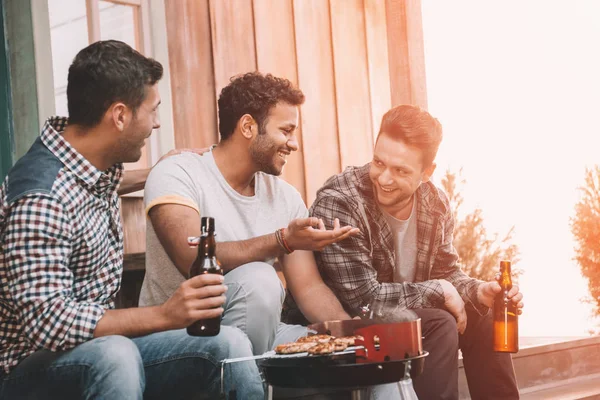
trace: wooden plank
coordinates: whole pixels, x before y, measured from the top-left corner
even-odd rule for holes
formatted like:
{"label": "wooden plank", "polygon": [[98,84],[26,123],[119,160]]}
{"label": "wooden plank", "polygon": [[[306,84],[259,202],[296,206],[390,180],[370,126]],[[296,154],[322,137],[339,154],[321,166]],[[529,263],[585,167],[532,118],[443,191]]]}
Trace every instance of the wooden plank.
{"label": "wooden plank", "polygon": [[139,197],[121,197],[121,215],[123,227],[124,241],[124,254],[135,253],[143,253],[146,249],[146,217],[144,211],[144,207],[143,198]]}
{"label": "wooden plank", "polygon": [[31,0],[32,25],[35,55],[35,60],[38,106],[38,114],[41,120],[56,114],[55,101],[55,94],[53,73],[53,69],[48,67],[49,62],[51,64],[52,57],[51,34],[49,16],[48,2],[38,2],[34,0]]}
{"label": "wooden plank", "polygon": [[375,140],[379,130],[382,117],[391,107],[390,79],[387,40],[385,0],[369,0],[364,2],[365,8],[365,16],[368,70],[369,75],[372,125],[374,134],[373,139]]}
{"label": "wooden plank", "polygon": [[[38,106],[35,49],[32,13],[32,5],[30,1],[4,1],[4,31],[7,48],[9,66],[12,112],[14,151],[13,156],[15,161],[25,154],[39,135],[41,126],[49,116],[39,116],[38,111]],[[47,61],[46,68],[52,68],[48,60],[39,60],[40,64]]]}
{"label": "wooden plank", "polygon": [[134,7],[132,11],[133,11],[134,35],[135,48],[141,53],[147,56],[149,55],[146,52],[147,48],[143,40],[142,14],[140,7]]}
{"label": "wooden plank", "polygon": [[140,0],[140,7],[134,7],[136,15],[135,20],[137,25],[136,30],[136,34],[139,35],[139,49],[146,57],[154,57],[151,38],[153,26],[151,25],[150,18],[150,7],[149,0]]}
{"label": "wooden plank", "polygon": [[[148,48],[145,40],[144,39],[143,25],[141,7],[138,5],[132,8],[135,42],[135,49],[144,55],[148,56],[146,51]],[[141,156],[138,161],[129,163],[124,163],[124,169],[129,170],[144,169],[151,166],[149,154],[151,151],[150,147],[151,143],[151,139],[146,139],[144,147],[141,150]]]}
{"label": "wooden plank", "polygon": [[422,25],[421,0],[386,0],[386,13],[389,63],[392,105],[409,104],[417,105],[425,109],[427,108],[427,100],[423,36]]}
{"label": "wooden plank", "polygon": [[302,108],[301,121],[303,132],[304,162],[306,181],[306,199],[308,206],[315,200],[316,192],[331,175],[340,172],[340,163],[339,146],[337,134],[338,129],[335,106],[335,93],[329,8],[326,1],[318,1],[294,0],[293,4],[299,86],[306,95],[306,102]]}
{"label": "wooden plank", "polygon": [[100,40],[101,36],[100,31],[100,21],[99,0],[86,0],[86,9],[88,32],[88,40],[90,44]]}
{"label": "wooden plank", "polygon": [[9,54],[5,32],[7,32],[4,18],[5,14],[5,9],[4,2],[0,1],[0,180],[3,180],[13,164],[14,149],[13,142],[13,131],[11,94],[11,83],[9,69]]}
{"label": "wooden plank", "polygon": [[210,19],[216,94],[217,98],[222,88],[228,84],[232,76],[257,70],[255,47],[255,42],[252,0],[210,0]]}
{"label": "wooden plank", "polygon": [[340,149],[342,168],[351,165],[363,165],[372,159],[373,135],[370,95],[365,28],[364,5],[362,0],[330,0],[333,50],[336,96],[336,107],[338,120]]}
{"label": "wooden plank", "polygon": [[[253,4],[256,45],[256,55],[258,70],[264,73],[271,73],[276,76],[285,78],[297,85],[298,81],[297,72],[292,0],[254,0]],[[304,173],[304,161],[302,141],[302,128],[298,127],[297,138],[300,148],[289,157],[282,176],[286,181],[296,187],[306,202],[306,193]],[[278,23],[272,23],[272,15],[277,15]]]}
{"label": "wooden plank", "polygon": [[173,124],[173,113],[171,79],[171,74],[169,62],[168,42],[167,33],[167,21],[164,0],[143,0],[142,5],[142,25],[147,38],[151,52],[151,56],[163,65],[163,78],[158,82],[158,86],[161,97],[161,104],[158,110],[161,124],[161,128],[154,133],[150,138],[151,143],[150,150],[150,158],[151,162],[156,162],[161,156],[175,147],[175,140]]}
{"label": "wooden plank", "polygon": [[215,94],[209,11],[208,0],[166,0],[165,5],[173,110],[173,122],[176,148],[199,147],[205,147],[217,142],[217,127]]}
{"label": "wooden plank", "polygon": [[103,0],[105,1],[116,4],[120,5],[133,6],[140,6],[142,2],[141,0]]}
{"label": "wooden plank", "polygon": [[128,253],[124,255],[123,267],[124,271],[141,271],[145,270],[145,253]]}

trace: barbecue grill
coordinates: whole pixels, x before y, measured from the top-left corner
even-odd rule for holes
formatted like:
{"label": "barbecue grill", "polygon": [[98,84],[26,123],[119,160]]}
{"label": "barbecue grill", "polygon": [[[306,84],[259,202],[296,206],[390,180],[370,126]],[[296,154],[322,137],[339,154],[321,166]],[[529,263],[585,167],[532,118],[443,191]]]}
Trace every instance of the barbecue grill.
{"label": "barbecue grill", "polygon": [[356,340],[355,345],[343,351],[324,355],[311,355],[307,353],[291,354],[277,354],[271,351],[259,356],[223,361],[224,365],[231,362],[255,360],[262,372],[269,389],[267,393],[268,399],[272,398],[272,387],[288,388],[288,390],[309,388],[326,389],[343,389],[352,391],[354,399],[360,399],[363,388],[382,384],[399,382],[400,395],[403,400],[416,400],[411,380],[422,373],[427,352],[422,350],[421,321],[412,311],[400,313],[388,313],[386,318],[331,321],[310,325],[308,330],[314,334],[326,334],[338,337],[357,335],[363,336],[364,340]]}

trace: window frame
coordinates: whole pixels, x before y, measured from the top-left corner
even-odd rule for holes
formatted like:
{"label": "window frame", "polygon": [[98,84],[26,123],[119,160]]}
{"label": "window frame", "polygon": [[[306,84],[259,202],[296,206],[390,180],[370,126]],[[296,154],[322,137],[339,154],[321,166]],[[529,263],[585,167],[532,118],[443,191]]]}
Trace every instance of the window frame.
{"label": "window frame", "polygon": [[[158,111],[161,123],[161,127],[152,134],[146,147],[146,158],[147,164],[138,167],[150,167],[155,164],[162,155],[175,147],[175,142],[173,128],[173,113],[166,25],[165,0],[103,0],[111,3],[130,6],[134,6],[134,23],[136,35],[136,46],[143,55],[157,59],[163,66],[163,77],[158,84],[161,97],[161,104]],[[46,84],[42,84],[45,88],[45,95],[38,98],[38,109],[46,111],[39,118],[43,120],[56,112],[54,93],[54,80],[52,68],[48,69],[48,60],[52,58],[50,27],[48,21],[44,24],[34,24],[35,48],[46,49],[43,57],[36,57],[36,70],[44,73]],[[100,32],[100,17],[99,0],[86,0],[86,18],[88,26],[88,44],[101,39]],[[45,8],[41,8],[38,17],[49,21],[48,1],[45,1]],[[39,0],[31,0],[32,5]],[[143,192],[135,192],[139,195]]]}

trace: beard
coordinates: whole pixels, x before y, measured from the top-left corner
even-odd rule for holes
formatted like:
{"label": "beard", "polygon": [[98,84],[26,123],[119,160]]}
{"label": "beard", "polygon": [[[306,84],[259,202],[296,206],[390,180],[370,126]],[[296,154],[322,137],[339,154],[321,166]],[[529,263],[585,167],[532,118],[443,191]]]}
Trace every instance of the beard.
{"label": "beard", "polygon": [[413,193],[406,193],[406,191],[402,191],[397,188],[392,194],[386,195],[379,186],[377,182],[372,181],[373,187],[373,191],[375,199],[379,205],[385,209],[392,209],[398,206],[402,206],[408,203],[412,199]]}
{"label": "beard", "polygon": [[250,147],[250,155],[252,160],[257,166],[260,171],[270,175],[278,176],[282,174],[283,167],[279,167],[275,161],[278,157],[278,150],[266,134],[263,128],[259,127],[259,131],[255,140]]}
{"label": "beard", "polygon": [[142,153],[142,149],[145,144],[145,137],[142,139],[137,139],[137,140],[123,136],[117,145],[114,150],[115,159],[121,163],[136,162],[140,160]]}

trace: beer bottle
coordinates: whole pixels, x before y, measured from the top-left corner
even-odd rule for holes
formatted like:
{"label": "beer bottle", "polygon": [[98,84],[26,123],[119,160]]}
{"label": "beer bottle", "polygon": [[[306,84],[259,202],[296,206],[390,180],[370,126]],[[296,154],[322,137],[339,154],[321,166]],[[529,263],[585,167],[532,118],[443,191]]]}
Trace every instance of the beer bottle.
{"label": "beer bottle", "polygon": [[[201,217],[201,235],[199,244],[197,257],[191,266],[189,272],[189,278],[197,275],[211,273],[222,274],[222,270],[216,258],[215,225],[215,220],[211,217]],[[187,333],[192,336],[212,336],[217,335],[220,331],[220,316],[211,319],[199,320],[195,322],[187,328]]]}
{"label": "beer bottle", "polygon": [[510,299],[508,299],[508,293],[512,287],[511,270],[511,261],[500,261],[500,273],[498,281],[502,289],[495,297],[493,309],[493,322],[494,340],[493,349],[497,352],[503,352],[514,353],[518,352],[518,317],[516,304]]}

